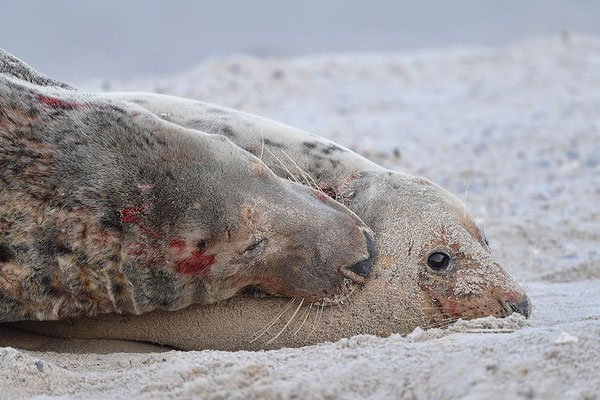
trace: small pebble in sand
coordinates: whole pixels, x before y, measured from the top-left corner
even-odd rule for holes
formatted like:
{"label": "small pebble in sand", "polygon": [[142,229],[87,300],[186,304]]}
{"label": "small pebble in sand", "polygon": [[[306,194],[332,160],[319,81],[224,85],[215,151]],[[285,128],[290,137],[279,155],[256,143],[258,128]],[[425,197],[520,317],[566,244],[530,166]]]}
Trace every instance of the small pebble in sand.
{"label": "small pebble in sand", "polygon": [[568,333],[563,331],[554,342],[554,344],[559,345],[570,344],[575,343],[579,341],[579,338]]}

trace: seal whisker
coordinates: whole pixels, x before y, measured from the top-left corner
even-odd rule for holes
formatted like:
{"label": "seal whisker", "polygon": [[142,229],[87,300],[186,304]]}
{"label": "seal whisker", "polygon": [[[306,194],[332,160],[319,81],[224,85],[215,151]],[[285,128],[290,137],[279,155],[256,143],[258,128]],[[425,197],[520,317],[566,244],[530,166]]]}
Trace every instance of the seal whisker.
{"label": "seal whisker", "polygon": [[261,135],[261,143],[262,141],[261,151],[259,159],[262,161],[263,156],[265,147],[264,133],[262,129],[260,128],[259,128]]}
{"label": "seal whisker", "polygon": [[[312,187],[312,186],[311,182],[307,179],[306,172],[299,167],[298,165],[285,151],[281,150],[281,154],[282,152],[292,163],[300,173],[305,182],[307,187]],[[318,189],[318,185],[316,188]]]}
{"label": "seal whisker", "polygon": [[311,305],[306,306],[306,310],[304,314],[303,320],[300,326],[292,335],[295,336],[302,328],[307,320],[309,315],[312,308],[313,303],[309,304]]}
{"label": "seal whisker", "polygon": [[262,330],[259,335],[250,340],[250,343],[252,343],[258,339],[268,331],[281,317],[287,310],[295,301],[295,299],[291,299],[286,305],[282,311],[271,321],[267,327]]}
{"label": "seal whisker", "polygon": [[440,328],[451,324],[459,320],[461,318],[457,318],[451,317],[453,318],[448,318],[442,319],[438,321],[427,324],[424,328],[425,329]]}
{"label": "seal whisker", "polygon": [[[315,316],[312,323],[312,328],[310,334],[311,334],[315,331],[316,327],[317,320],[318,318],[319,312],[318,308],[319,306],[317,303],[316,307]],[[312,302],[314,303],[311,303],[311,306],[316,303]]]}
{"label": "seal whisker", "polygon": [[466,187],[464,201],[465,207],[463,211],[463,218],[467,217],[466,216],[466,212],[468,204],[468,193],[472,177],[470,177]]}
{"label": "seal whisker", "polygon": [[321,322],[325,306],[325,302],[323,299],[323,303],[321,305],[319,316],[319,318],[317,324]]}
{"label": "seal whisker", "polygon": [[299,181],[291,172],[286,166],[272,151],[267,148],[269,147],[265,147],[265,151],[266,149],[268,153],[277,160],[288,174],[296,183],[301,184]]}
{"label": "seal whisker", "polygon": [[320,321],[325,305],[324,306],[324,301],[323,299],[321,304],[317,304],[317,309],[315,318],[315,322],[312,329],[311,333],[314,333],[316,330]]}
{"label": "seal whisker", "polygon": [[[285,151],[281,150],[282,153],[291,161],[294,166],[298,169],[305,179],[307,186],[310,187],[314,186],[314,188],[320,192],[325,195],[327,195],[321,188],[317,183],[315,179],[306,171],[301,168]],[[307,177],[311,179],[312,183],[308,181]]]}
{"label": "seal whisker", "polygon": [[304,302],[304,297],[300,302],[300,303],[288,321],[284,326],[273,338],[266,342],[266,345],[269,345],[279,337],[289,325],[297,314]]}
{"label": "seal whisker", "polygon": [[533,267],[533,253],[534,252],[530,251],[529,264],[529,273],[524,288],[523,286],[523,290],[527,293],[529,289],[531,278]]}

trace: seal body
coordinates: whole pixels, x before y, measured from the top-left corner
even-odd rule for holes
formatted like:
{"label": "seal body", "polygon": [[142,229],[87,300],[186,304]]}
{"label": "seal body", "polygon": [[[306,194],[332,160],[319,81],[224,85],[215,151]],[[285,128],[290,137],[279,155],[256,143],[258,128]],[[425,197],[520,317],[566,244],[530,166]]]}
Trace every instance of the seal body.
{"label": "seal body", "polygon": [[104,101],[93,95],[77,93],[28,73],[9,75],[15,63],[3,63],[0,75],[0,321],[62,318],[111,312],[137,314],[157,309],[176,310],[194,303],[209,304],[230,297],[249,285],[273,294],[311,300],[344,295],[355,281],[362,282],[369,273],[374,251],[369,229],[349,210],[301,185],[277,178],[261,161],[220,135],[209,135],[168,123],[132,104]]}

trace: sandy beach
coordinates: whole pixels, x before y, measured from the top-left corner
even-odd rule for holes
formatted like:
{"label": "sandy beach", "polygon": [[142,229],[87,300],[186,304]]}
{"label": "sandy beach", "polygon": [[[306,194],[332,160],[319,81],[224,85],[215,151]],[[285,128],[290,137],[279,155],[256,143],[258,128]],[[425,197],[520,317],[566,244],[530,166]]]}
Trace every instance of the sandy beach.
{"label": "sandy beach", "polygon": [[[330,54],[287,59],[240,56],[213,58],[180,75],[122,81],[93,80],[76,86],[95,91],[142,91],[166,93],[221,104],[271,118],[332,139],[386,167],[427,177],[464,199],[487,235],[496,258],[527,289],[534,308],[529,321],[515,315],[503,320],[491,318],[456,323],[447,329],[417,330],[407,336],[393,335],[385,339],[366,335],[300,348],[258,352],[178,351],[147,344],[107,341],[47,339],[0,327],[0,357],[0,398],[213,398],[343,398],[494,399],[499,398],[550,399],[600,399],[600,133],[600,38],[566,34],[533,38],[498,48],[455,47],[402,53]],[[27,349],[9,347],[18,342]]]}

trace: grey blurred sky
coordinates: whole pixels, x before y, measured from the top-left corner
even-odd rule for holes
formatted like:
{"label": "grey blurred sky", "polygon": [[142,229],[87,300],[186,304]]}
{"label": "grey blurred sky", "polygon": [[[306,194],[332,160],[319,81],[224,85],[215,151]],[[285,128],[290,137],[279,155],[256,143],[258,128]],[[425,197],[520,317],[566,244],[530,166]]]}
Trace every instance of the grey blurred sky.
{"label": "grey blurred sky", "polygon": [[160,1],[156,0],[108,0],[98,1],[66,0],[60,1],[0,0],[0,45],[48,75],[68,81],[77,81],[99,77],[127,79],[137,75],[173,73],[187,69],[209,56],[237,53],[284,56],[328,52],[365,51],[390,51],[467,44],[501,44],[536,34],[566,31],[600,34],[600,1],[586,0],[408,0],[404,1],[314,0],[289,1],[281,0]]}

